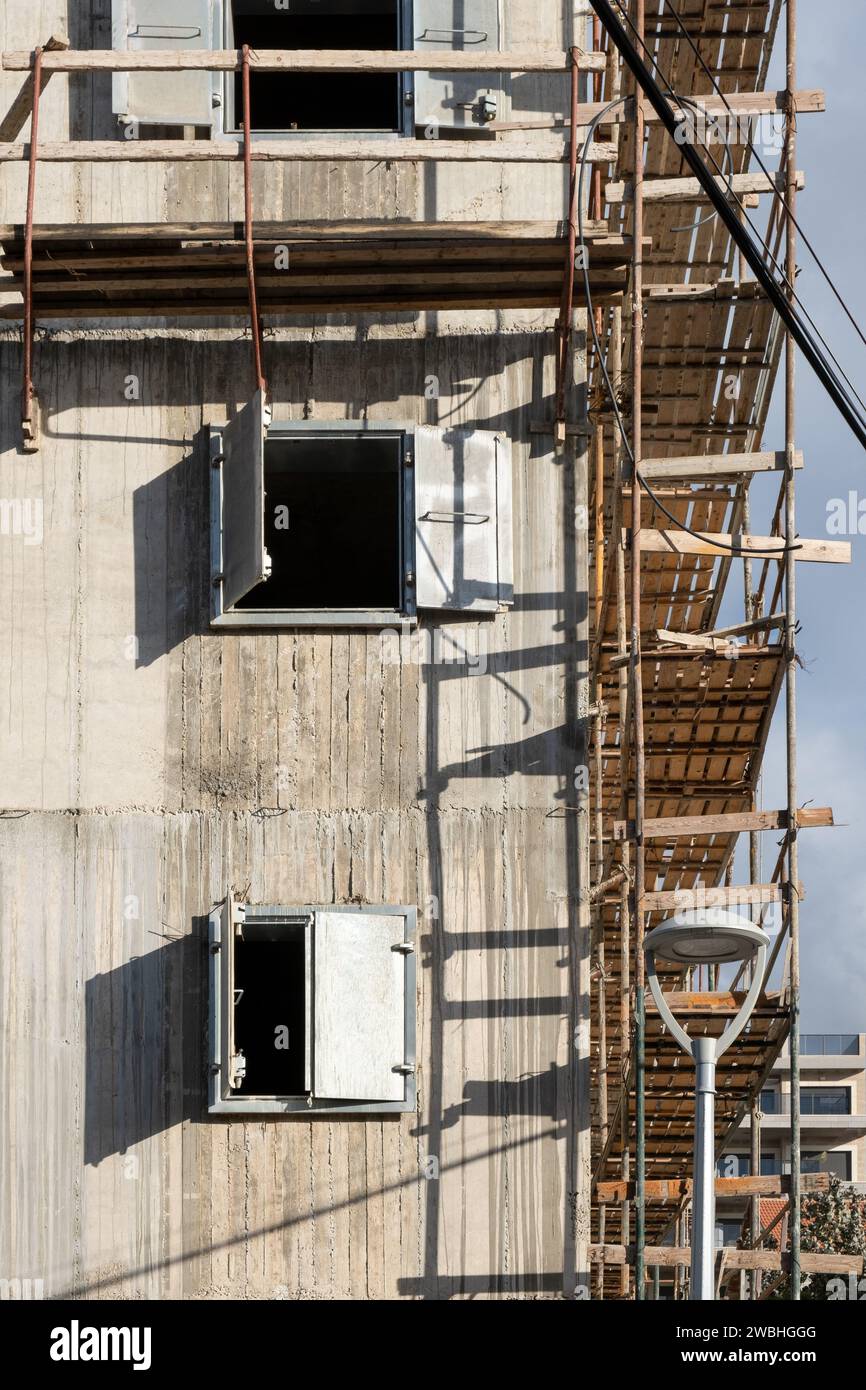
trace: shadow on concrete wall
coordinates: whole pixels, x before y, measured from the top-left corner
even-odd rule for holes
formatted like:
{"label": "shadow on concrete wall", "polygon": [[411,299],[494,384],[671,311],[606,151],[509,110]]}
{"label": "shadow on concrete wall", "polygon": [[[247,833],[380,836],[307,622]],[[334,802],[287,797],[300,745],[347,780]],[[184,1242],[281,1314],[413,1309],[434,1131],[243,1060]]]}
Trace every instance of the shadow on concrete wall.
{"label": "shadow on concrete wall", "polygon": [[110,1156],[130,1154],[137,1145],[187,1120],[202,1119],[205,1108],[204,982],[207,917],[195,919],[192,933],[130,960],[111,971],[91,977],[85,984],[85,1164],[95,1166]]}
{"label": "shadow on concrete wall", "polygon": [[[468,1081],[464,1087],[462,1103],[445,1107],[441,1120],[441,1129],[450,1128],[469,1116],[531,1116],[550,1119],[557,1124],[556,1137],[565,1138],[567,1133],[569,1080],[567,1069],[552,1062],[547,1070],[537,1074],[527,1074],[514,1081],[492,1080]],[[527,1004],[526,1000],[508,1000],[503,1002],[514,1009],[515,1016],[527,1012],[519,1006]],[[554,1012],[560,1015],[568,1011],[568,1000],[558,998]],[[546,1131],[545,1137],[550,1138],[550,1131]]]}
{"label": "shadow on concrete wall", "polygon": [[207,431],[202,431],[189,454],[157,477],[135,489],[133,496],[133,521],[136,665],[147,666],[182,643],[189,636],[207,629],[209,621],[210,531],[209,473]]}

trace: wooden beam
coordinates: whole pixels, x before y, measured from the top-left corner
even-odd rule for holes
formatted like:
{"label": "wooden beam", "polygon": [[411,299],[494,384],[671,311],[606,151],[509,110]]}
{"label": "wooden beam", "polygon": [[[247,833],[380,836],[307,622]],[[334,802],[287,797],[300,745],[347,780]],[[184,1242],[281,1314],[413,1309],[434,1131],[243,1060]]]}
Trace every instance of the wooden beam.
{"label": "wooden beam", "polygon": [[727,650],[732,638],[748,635],[765,630],[772,630],[785,625],[787,618],[786,613],[777,613],[769,617],[757,619],[706,632],[677,632],[666,629],[656,629],[656,635],[659,641],[694,649]]}
{"label": "wooden beam", "polygon": [[[731,92],[724,95],[699,94],[693,98],[694,105],[683,108],[672,102],[674,111],[678,114],[693,115],[695,106],[708,115],[728,115],[732,113],[737,116],[746,117],[776,112],[783,113],[787,108],[787,93],[783,90],[756,92]],[[799,113],[820,113],[826,110],[825,92],[819,88],[794,92],[794,109]],[[654,109],[645,101],[646,121],[654,121],[660,119]]]}
{"label": "wooden beam", "polygon": [[[656,629],[656,636],[660,642],[665,642],[689,652],[713,652],[720,656],[743,655],[750,655],[755,649],[734,642],[735,632],[730,632],[722,637],[716,637],[713,632],[672,632],[667,628],[661,627]],[[776,616],[762,621],[759,629],[778,627],[782,626]],[[749,623],[743,623],[745,629],[754,632],[760,630]],[[774,651],[774,648],[758,648],[758,651]]]}
{"label": "wooden beam", "polygon": [[[739,477],[766,472],[784,471],[786,464],[786,455],[784,451],[762,452],[683,456],[661,459],[642,459],[640,465],[640,473],[649,481],[669,481],[677,479],[700,482]],[[794,467],[799,470],[805,465],[802,451],[796,451]]]}
{"label": "wooden beam", "polygon": [[[706,115],[750,118],[786,110],[786,95],[784,91],[728,93],[724,96],[701,95],[694,98],[695,103]],[[494,131],[570,128],[570,118],[552,116],[535,120],[491,122],[484,128]],[[794,106],[797,113],[820,113],[826,110],[825,92],[819,89],[797,91],[794,95]],[[577,110],[577,125],[586,126],[605,110],[605,102],[579,103]],[[632,102],[625,107],[613,112],[605,123],[614,126],[632,124],[634,119]],[[645,114],[644,118],[647,123],[658,123],[660,118],[654,109],[644,101]],[[694,107],[684,108],[674,104],[673,108],[676,114],[694,115]]]}
{"label": "wooden beam", "polygon": [[[705,992],[675,991],[666,992],[665,997],[673,1012],[688,1015],[707,1015],[718,1016],[735,1015],[742,1006],[746,992],[722,991]],[[778,1000],[778,996],[761,995],[758,1001],[756,1008],[771,1006]],[[648,1007],[651,1012],[655,1012],[655,1005],[649,1000]]]}
{"label": "wooden beam", "polygon": [[[647,838],[662,839],[682,836],[697,837],[720,834],[736,834],[748,831],[774,831],[787,829],[787,810],[732,813],[700,816],[649,818],[644,821],[644,834]],[[797,824],[800,829],[811,828],[832,827],[834,823],[832,808],[805,807],[797,811]],[[621,840],[634,833],[633,821],[616,820],[613,824],[613,840]]]}
{"label": "wooden beam", "polygon": [[[559,240],[567,235],[567,224],[560,220],[514,220],[462,222],[442,221],[318,219],[310,221],[280,221],[256,220],[253,225],[253,239],[269,247],[278,242],[338,242],[355,240],[397,244],[407,240],[455,241],[518,240],[530,243]],[[82,243],[92,242],[169,240],[175,241],[244,243],[244,224],[239,222],[194,223],[39,223],[34,226],[34,243],[67,240]],[[584,228],[586,237],[601,238],[606,248],[621,249],[630,255],[631,239],[610,235],[607,221],[595,219],[586,221]],[[0,242],[24,239],[24,226],[19,223],[0,225]]]}
{"label": "wooden beam", "polygon": [[[789,1174],[715,1179],[716,1198],[776,1197],[789,1195],[791,1179]],[[646,1199],[654,1203],[664,1203],[691,1198],[692,1179],[678,1179],[648,1180],[645,1185]],[[611,1203],[634,1198],[635,1182],[620,1180],[598,1182],[594,1191],[598,1203]],[[825,1192],[829,1190],[830,1174],[802,1174],[801,1179],[801,1190],[811,1192]]]}
{"label": "wooden beam", "polygon": [[762,286],[752,279],[739,282],[728,280],[721,280],[714,283],[691,282],[673,283],[660,283],[644,286],[644,298],[652,302],[662,301],[677,304],[683,304],[695,302],[717,302],[747,299],[751,300],[762,299],[766,297]]}
{"label": "wooden beam", "polygon": [[[390,162],[490,162],[560,164],[568,160],[567,141],[556,139],[539,144],[445,139],[417,140],[397,137],[369,140],[307,138],[302,135],[292,138],[252,142],[252,160],[262,162],[311,161]],[[78,162],[241,162],[243,145],[236,141],[224,140],[206,141],[111,140],[95,141],[40,142],[37,153],[39,161],[53,163]],[[616,145],[592,143],[587,152],[588,163],[608,164],[616,158]],[[28,160],[28,143],[7,143],[0,145],[0,162]]]}
{"label": "wooden beam", "polygon": [[781,901],[782,891],[780,884],[753,884],[740,886],[697,887],[646,893],[644,897],[646,911],[674,910],[683,912],[694,908],[765,904]]}
{"label": "wooden beam", "polygon": [[[646,202],[695,202],[707,197],[697,178],[677,177],[665,179],[649,179],[644,182],[644,198]],[[770,176],[760,173],[745,173],[726,178],[719,178],[715,181],[723,191],[732,191],[734,195],[749,194],[765,194],[774,190],[783,193],[787,187],[783,175],[775,174]],[[633,201],[632,185],[627,182],[607,182],[603,196],[607,204],[619,204]],[[798,191],[805,187],[805,174],[797,170],[796,178]]]}
{"label": "wooden beam", "polygon": [[[0,125],[0,142],[8,142],[14,140],[26,123],[32,113],[34,90],[32,71],[25,80]],[[69,39],[62,35],[53,35],[48,39],[43,47],[44,54],[69,50]],[[43,70],[40,85],[40,93],[44,90],[51,76],[51,71],[45,69],[43,57]]]}
{"label": "wooden beam", "polygon": [[[559,50],[475,51],[362,50],[349,48],[337,50],[251,50],[250,69],[257,72],[382,73],[407,72],[494,72],[551,73],[571,71],[571,53]],[[241,72],[240,50],[122,50],[76,50],[45,54],[44,67],[48,72],[183,72],[188,71]],[[0,54],[0,71],[27,71],[32,65],[31,51],[7,51]],[[604,72],[607,54],[578,52],[577,67],[582,72]]]}
{"label": "wooden beam", "polygon": [[[498,286],[470,285],[457,286],[424,284],[424,288],[401,288],[397,274],[389,291],[352,290],[352,286],[328,285],[328,274],[322,274],[320,293],[293,293],[290,285],[281,296],[260,296],[260,309],[266,314],[385,313],[431,309],[556,309],[563,283],[542,286],[510,284],[506,270]],[[33,307],[36,318],[80,318],[94,321],[103,318],[242,318],[249,315],[249,300],[239,296],[224,300],[210,292],[197,299],[168,295],[106,299],[96,287],[91,298],[69,295],[41,299],[37,295]],[[626,273],[618,280],[593,281],[592,292],[597,303],[609,303],[622,298]],[[0,320],[20,322],[25,308],[21,303],[0,305]],[[574,302],[580,306],[582,299],[579,285]]]}
{"label": "wooden beam", "polygon": [[[731,1270],[755,1269],[773,1272],[787,1270],[790,1265],[790,1252],[755,1250],[742,1250],[726,1247],[725,1251],[727,1268]],[[864,1268],[864,1257],[857,1255],[802,1252],[801,1265],[803,1273],[854,1274],[860,1276]],[[691,1266],[691,1252],[690,1247],[646,1246],[644,1256],[646,1265],[664,1267]],[[592,1261],[613,1265],[622,1265],[633,1262],[633,1247],[610,1245],[590,1247]]]}
{"label": "wooden beam", "polygon": [[[784,538],[722,533],[701,533],[694,535],[686,531],[641,528],[641,549],[650,553],[718,556],[734,547],[734,557],[758,553],[761,558],[768,552],[777,552],[780,560],[784,559]],[[802,562],[851,563],[851,544],[847,542],[802,539],[797,538],[794,558]],[[628,532],[623,530],[624,545],[628,540]]]}

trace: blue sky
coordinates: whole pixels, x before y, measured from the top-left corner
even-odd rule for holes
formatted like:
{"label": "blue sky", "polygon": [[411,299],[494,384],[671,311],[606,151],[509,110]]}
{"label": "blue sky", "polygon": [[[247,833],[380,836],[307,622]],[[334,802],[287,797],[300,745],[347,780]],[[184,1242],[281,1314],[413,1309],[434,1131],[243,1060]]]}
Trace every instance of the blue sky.
{"label": "blue sky", "polygon": [[[866,1031],[866,656],[863,639],[866,611],[866,536],[854,535],[852,566],[800,564],[798,571],[799,652],[805,665],[798,678],[800,804],[832,805],[840,828],[804,831],[800,838],[801,876],[807,895],[801,909],[802,1021],[804,1031]],[[862,268],[866,243],[866,161],[862,125],[866,7],[864,0],[799,0],[799,89],[823,87],[827,98],[827,113],[799,117],[797,166],[806,172],[806,188],[799,198],[798,219],[857,320],[866,329],[866,279]],[[829,500],[854,492],[866,504],[866,455],[809,369],[799,363],[797,443],[806,456],[798,486],[798,530],[802,536],[826,537]],[[861,395],[866,399],[866,351],[827,288],[805,246],[799,246],[799,294]],[[763,803],[768,809],[785,806],[784,691],[764,764]],[[752,529],[764,531],[779,481],[759,480],[752,487]],[[765,448],[783,448],[783,381],[780,375],[764,439]],[[784,22],[768,85],[784,86]],[[763,835],[764,882],[775,862],[777,837]],[[747,881],[741,856],[737,881]],[[767,217],[767,201],[762,199],[761,218]]]}

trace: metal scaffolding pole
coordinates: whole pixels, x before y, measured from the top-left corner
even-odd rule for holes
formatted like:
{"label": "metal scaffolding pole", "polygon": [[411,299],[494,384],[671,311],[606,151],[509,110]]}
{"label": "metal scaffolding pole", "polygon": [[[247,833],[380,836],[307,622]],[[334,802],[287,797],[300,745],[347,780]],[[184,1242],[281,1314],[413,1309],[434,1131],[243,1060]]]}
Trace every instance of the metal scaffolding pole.
{"label": "metal scaffolding pole", "polygon": [[[787,900],[790,937],[791,1181],[791,1298],[798,1301],[801,1291],[801,1231],[800,1208],[801,1185],[800,1084],[800,971],[798,837],[797,818],[797,749],[796,556],[791,547],[796,543],[795,446],[795,385],[796,351],[794,338],[789,331],[786,340],[785,371],[785,532],[787,548],[785,567],[786,653],[786,709],[788,845]],[[789,299],[793,297],[796,274],[796,119],[794,101],[797,56],[796,37],[797,11],[796,0],[788,0],[786,34],[786,275]]]}
{"label": "metal scaffolding pole", "polygon": [[[634,859],[633,938],[635,985],[634,1064],[636,1097],[635,1254],[635,1298],[645,1298],[645,1181],[646,1173],[644,1052],[645,1048],[644,878],[645,761],[641,648],[641,518],[642,491],[638,472],[642,458],[643,312],[644,159],[645,116],[642,91],[635,81],[632,318],[633,390],[633,450],[635,465],[632,478],[630,646],[632,699],[632,732],[634,755]],[[634,23],[639,42],[642,46],[645,30],[645,0],[634,0]]]}

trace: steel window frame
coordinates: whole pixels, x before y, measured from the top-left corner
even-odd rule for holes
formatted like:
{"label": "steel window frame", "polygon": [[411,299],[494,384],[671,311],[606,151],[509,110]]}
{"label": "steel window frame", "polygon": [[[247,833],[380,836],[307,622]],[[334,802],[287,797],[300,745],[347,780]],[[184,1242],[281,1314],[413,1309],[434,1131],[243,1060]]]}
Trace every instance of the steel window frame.
{"label": "steel window frame", "polygon": [[[294,139],[298,140],[349,137],[375,141],[397,137],[415,137],[414,98],[414,72],[401,72],[396,75],[398,82],[398,120],[393,130],[338,129],[332,127],[299,131],[287,129],[262,131],[252,128],[252,135],[259,141]],[[215,73],[212,94],[213,105],[219,109],[219,137],[242,142],[244,133],[236,127],[234,73]],[[398,41],[396,47],[412,51],[413,19],[413,0],[397,0]],[[219,0],[222,7],[222,17],[217,19],[215,27],[222,33],[222,47],[229,49],[236,48],[231,0]]]}
{"label": "steel window frame", "polygon": [[[244,905],[246,923],[264,925],[310,925],[314,934],[316,912],[336,912],[349,914],[402,916],[404,920],[404,941],[414,948],[404,953],[404,1063],[413,1067],[404,1077],[404,1094],[401,1100],[365,1102],[319,1098],[309,1095],[282,1097],[226,1096],[222,1085],[221,1044],[224,1021],[221,1003],[222,964],[226,944],[222,939],[221,905],[209,913],[208,960],[208,1114],[242,1119],[250,1116],[301,1114],[307,1117],[317,1114],[373,1117],[415,1111],[417,1090],[415,1070],[417,1021],[416,994],[417,971],[416,964],[417,907],[404,905],[351,905],[321,903],[296,907],[280,905]],[[315,1049],[315,1019],[311,1014],[310,1039]]]}
{"label": "steel window frame", "polygon": [[393,609],[227,609],[223,607],[221,576],[223,572],[222,481],[222,427],[210,426],[210,550],[211,628],[279,629],[322,628],[390,628],[397,624],[414,624],[417,620],[415,573],[415,502],[414,427],[406,423],[356,421],[308,421],[274,421],[268,427],[266,441],[314,435],[338,439],[372,434],[390,436],[398,441],[400,472],[400,510],[398,542],[398,562],[400,570],[400,607]]}

